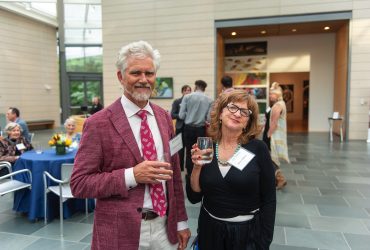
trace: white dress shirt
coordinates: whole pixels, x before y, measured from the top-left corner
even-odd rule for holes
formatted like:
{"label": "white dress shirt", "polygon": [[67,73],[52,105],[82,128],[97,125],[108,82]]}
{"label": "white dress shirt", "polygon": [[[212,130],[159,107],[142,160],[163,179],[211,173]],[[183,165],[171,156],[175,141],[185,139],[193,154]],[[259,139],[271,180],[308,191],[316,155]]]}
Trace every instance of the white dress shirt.
{"label": "white dress shirt", "polygon": [[[151,131],[156,148],[158,159],[161,159],[163,155],[163,147],[162,140],[158,125],[152,109],[148,102],[146,106],[142,109],[135,104],[124,95],[121,96],[121,102],[137,144],[140,151],[141,156],[143,156],[142,151],[141,139],[140,135],[141,119],[138,115],[136,115],[138,111],[143,110],[147,110],[147,121]],[[138,185],[135,179],[133,171],[133,167],[125,169],[125,176],[126,188],[129,189],[136,187]],[[151,199],[149,189],[149,185],[145,185],[145,190],[143,208],[145,210],[153,210],[152,200]],[[187,221],[183,221],[178,223],[178,231],[188,228]],[[162,184],[164,191],[165,196],[166,194],[166,187],[165,182],[163,179]]]}

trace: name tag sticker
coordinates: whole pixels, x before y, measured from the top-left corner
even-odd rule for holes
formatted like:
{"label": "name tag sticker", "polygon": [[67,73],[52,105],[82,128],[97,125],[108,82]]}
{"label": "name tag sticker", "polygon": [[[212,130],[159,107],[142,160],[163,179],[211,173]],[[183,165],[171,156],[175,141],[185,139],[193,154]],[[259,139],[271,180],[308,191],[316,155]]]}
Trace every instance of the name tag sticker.
{"label": "name tag sticker", "polygon": [[25,145],[22,143],[18,144],[16,146],[18,150],[22,150],[26,149]]}
{"label": "name tag sticker", "polygon": [[255,156],[256,155],[247,150],[243,148],[240,148],[228,162],[231,165],[237,168],[242,171],[249,163]]}
{"label": "name tag sticker", "polygon": [[176,153],[181,149],[183,148],[182,135],[182,133],[179,134],[172,139],[171,139],[169,143],[170,149],[170,153],[172,157],[175,153]]}

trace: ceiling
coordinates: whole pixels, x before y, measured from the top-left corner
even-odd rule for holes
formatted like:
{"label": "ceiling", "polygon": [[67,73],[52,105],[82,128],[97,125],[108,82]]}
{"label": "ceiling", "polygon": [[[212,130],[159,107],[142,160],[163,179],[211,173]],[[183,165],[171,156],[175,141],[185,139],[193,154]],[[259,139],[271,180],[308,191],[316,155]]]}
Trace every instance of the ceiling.
{"label": "ceiling", "polygon": [[[255,37],[274,36],[297,35],[319,33],[332,33],[337,31],[344,25],[348,23],[348,20],[337,20],[333,21],[307,22],[302,23],[286,24],[267,25],[253,26],[233,27],[225,28],[219,28],[218,31],[224,39],[231,39],[250,38]],[[234,36],[231,35],[232,31],[238,33]],[[331,28],[328,30],[324,30],[327,25]],[[294,33],[293,29],[297,30]],[[265,30],[265,33],[260,33]]]}

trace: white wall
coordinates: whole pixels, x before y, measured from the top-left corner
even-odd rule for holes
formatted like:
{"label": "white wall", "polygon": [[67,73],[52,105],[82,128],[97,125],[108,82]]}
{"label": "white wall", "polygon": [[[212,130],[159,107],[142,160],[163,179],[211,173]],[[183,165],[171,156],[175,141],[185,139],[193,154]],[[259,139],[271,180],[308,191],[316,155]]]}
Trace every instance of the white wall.
{"label": "white wall", "polygon": [[[102,2],[102,13],[104,60],[103,74],[104,78],[104,93],[105,105],[109,104],[118,97],[121,93],[116,75],[115,63],[117,53],[121,46],[133,41],[145,40],[151,43],[153,47],[158,49],[162,56],[161,66],[157,75],[161,77],[174,77],[174,94],[176,99],[181,96],[181,85],[188,84],[193,87],[195,80],[201,79],[206,81],[208,85],[206,92],[209,96],[214,97],[214,60],[214,37],[213,1],[209,0],[165,1],[133,1],[111,0]],[[152,100],[157,104],[170,111],[173,100]]]}
{"label": "white wall", "polygon": [[[350,81],[350,88],[349,95],[350,93],[349,106],[349,139],[358,139],[365,140],[367,137],[367,130],[369,125],[370,93],[370,1],[358,1],[354,1],[353,8],[353,21],[351,22],[350,29],[351,35],[350,42],[351,46],[350,55],[351,68],[349,77]],[[361,99],[365,100],[365,103],[361,104]]]}
{"label": "white wall", "polygon": [[226,43],[233,42],[258,41],[267,41],[268,45],[267,64],[267,73],[297,72],[310,72],[310,84],[309,131],[329,131],[327,117],[333,113],[333,97],[334,67],[335,53],[334,49],[335,45],[335,34],[316,34],[314,35],[282,36],[246,39],[225,40]]}
{"label": "white wall", "polygon": [[[58,125],[60,112],[59,97],[58,62],[57,58],[56,39],[56,28],[18,15],[4,10],[0,9],[0,112],[5,114],[9,106],[20,108],[21,116],[24,120],[53,119]],[[51,89],[47,91],[44,85],[49,85]]]}

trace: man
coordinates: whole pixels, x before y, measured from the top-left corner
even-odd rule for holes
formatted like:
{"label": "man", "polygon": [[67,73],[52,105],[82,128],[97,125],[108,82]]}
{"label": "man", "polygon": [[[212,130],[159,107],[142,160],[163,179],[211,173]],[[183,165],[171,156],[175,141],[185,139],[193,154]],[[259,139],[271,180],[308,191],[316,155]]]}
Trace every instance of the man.
{"label": "man", "polygon": [[93,106],[92,104],[92,108],[90,112],[91,115],[94,114],[99,111],[103,109],[103,106],[100,102],[100,98],[96,96],[94,98],[93,96],[92,102]]}
{"label": "man", "polygon": [[79,149],[76,156],[74,170],[71,177],[71,187],[73,196],[83,198],[89,197],[97,199],[92,240],[92,249],[123,249],[127,250],[148,249],[185,249],[190,235],[190,230],[188,229],[178,156],[176,154],[170,159],[170,163],[159,161],[162,155],[169,154],[170,150],[169,140],[174,136],[172,122],[168,113],[158,106],[148,101],[155,86],[156,72],[159,67],[160,54],[146,42],[138,41],[121,48],[116,65],[118,78],[124,89],[122,97],[108,107],[88,118],[85,122]]}
{"label": "man", "polygon": [[[174,101],[172,105],[171,114],[172,119],[176,119],[176,135],[182,133],[182,141],[184,141],[183,133],[183,129],[184,123],[182,119],[180,119],[178,115],[179,115],[180,105],[184,96],[191,93],[191,87],[188,85],[184,85],[181,89],[182,97],[175,100]],[[182,149],[178,151],[180,159],[180,163],[181,171],[185,170],[184,169],[184,146]]]}
{"label": "man", "polygon": [[234,90],[233,85],[233,81],[231,77],[229,76],[225,76],[223,77],[222,77],[221,81],[222,89],[222,93],[228,93]]}
{"label": "man", "polygon": [[278,83],[274,82],[271,87],[269,94],[270,108],[267,109],[265,115],[266,119],[264,132],[263,135],[263,140],[267,145],[271,153],[271,155],[275,168],[276,188],[281,189],[287,184],[286,180],[280,169],[280,163],[279,159],[284,159],[288,164],[290,161],[288,155],[286,119],[286,108],[285,103],[282,96],[282,90]]}
{"label": "man", "polygon": [[[226,94],[231,92],[234,90],[233,85],[233,81],[231,77],[229,76],[223,76],[221,79],[222,90],[220,94],[218,95],[221,96],[222,94]],[[206,126],[208,130],[210,120],[211,118],[211,113],[213,109],[213,108],[216,104],[217,98],[212,104],[207,115],[207,119]]]}
{"label": "man", "polygon": [[20,125],[22,129],[22,135],[29,143],[31,139],[31,138],[29,134],[29,130],[27,125],[25,121],[20,118],[20,113],[19,109],[14,107],[10,107],[7,112],[6,115],[9,122],[14,122]]}
{"label": "man", "polygon": [[187,172],[186,179],[187,189],[190,180],[191,172],[192,174],[193,164],[191,158],[191,153],[192,145],[197,142],[197,137],[204,137],[206,133],[205,123],[212,101],[213,100],[206,96],[204,92],[207,86],[206,82],[202,80],[196,80],[195,85],[194,92],[188,95],[184,96],[180,106],[179,118],[184,120],[184,145],[186,149],[186,162],[185,164]]}

